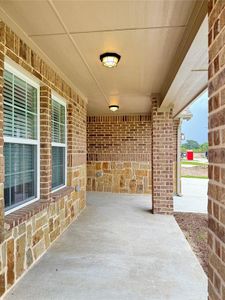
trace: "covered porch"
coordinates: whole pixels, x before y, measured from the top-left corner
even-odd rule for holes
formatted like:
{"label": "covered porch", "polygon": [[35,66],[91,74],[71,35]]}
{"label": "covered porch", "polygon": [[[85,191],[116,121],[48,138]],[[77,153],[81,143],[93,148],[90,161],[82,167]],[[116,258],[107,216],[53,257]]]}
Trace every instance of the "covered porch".
{"label": "covered porch", "polygon": [[210,300],[225,300],[225,131],[224,127],[225,83],[224,67],[225,3],[221,0],[147,1],[64,1],[46,0],[21,1],[0,1],[0,296],[9,299],[142,299],[198,300],[207,298],[206,284],[207,278],[173,217],[174,207],[173,195],[180,194],[180,128],[183,117],[182,111],[208,88],[209,92],[209,173],[208,196],[209,229],[208,233],[209,259],[208,293]]}

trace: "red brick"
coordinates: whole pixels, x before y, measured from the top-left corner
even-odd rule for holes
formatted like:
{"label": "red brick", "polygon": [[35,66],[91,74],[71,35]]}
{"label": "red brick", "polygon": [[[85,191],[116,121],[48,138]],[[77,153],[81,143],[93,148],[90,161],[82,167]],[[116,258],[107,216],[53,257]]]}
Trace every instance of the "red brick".
{"label": "red brick", "polygon": [[[209,43],[210,47],[209,52],[209,71],[208,75],[209,81],[209,123],[209,174],[210,178],[208,191],[209,201],[208,209],[209,215],[209,235],[208,239],[209,249],[209,300],[222,300],[225,296],[223,287],[225,286],[225,269],[224,265],[225,259],[225,205],[225,170],[224,166],[225,158],[225,151],[224,147],[225,141],[225,111],[224,107],[225,103],[225,82],[224,78],[225,71],[224,67],[225,61],[225,46],[224,42],[225,32],[224,28],[225,22],[225,16],[224,1],[210,1],[208,5],[209,19]],[[214,72],[212,72],[212,63],[214,67]]]}
{"label": "red brick", "polygon": [[153,182],[152,187],[152,192],[153,212],[158,213],[167,214],[171,214],[173,211],[173,164],[174,158],[171,153],[176,153],[175,149],[176,141],[175,142],[176,133],[174,136],[174,122],[172,118],[172,110],[165,112],[158,112],[158,100],[153,98],[152,101],[152,178]]}

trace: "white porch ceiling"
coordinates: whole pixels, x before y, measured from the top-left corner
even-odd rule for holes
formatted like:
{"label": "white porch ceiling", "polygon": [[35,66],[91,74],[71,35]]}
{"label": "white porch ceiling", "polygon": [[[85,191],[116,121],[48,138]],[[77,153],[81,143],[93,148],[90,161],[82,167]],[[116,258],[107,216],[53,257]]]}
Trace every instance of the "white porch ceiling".
{"label": "white porch ceiling", "polygon": [[[73,84],[87,96],[89,104],[88,109],[88,114],[109,114],[108,104],[117,102],[120,106],[119,113],[148,113],[150,109],[150,94],[155,93],[161,93],[165,81],[169,73],[188,23],[197,1],[193,0],[151,1],[47,1],[22,1],[0,0],[1,15],[8,20],[12,19],[29,37],[51,60],[65,75]],[[107,69],[102,66],[99,59],[99,55],[107,51],[118,52],[121,56],[121,61],[116,69]],[[207,67],[203,63],[200,67]]]}

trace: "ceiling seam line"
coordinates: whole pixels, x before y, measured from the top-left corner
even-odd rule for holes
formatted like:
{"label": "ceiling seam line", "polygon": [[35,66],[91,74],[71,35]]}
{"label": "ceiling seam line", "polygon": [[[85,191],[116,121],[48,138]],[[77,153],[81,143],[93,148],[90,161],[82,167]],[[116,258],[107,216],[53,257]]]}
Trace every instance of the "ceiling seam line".
{"label": "ceiling seam line", "polygon": [[[65,73],[60,70],[60,69],[54,62],[29,36],[20,25],[15,22],[1,6],[0,9],[0,15],[2,19],[1,13],[6,19],[10,20],[15,27],[19,30],[19,34],[15,32],[18,36],[19,38],[27,40],[26,41],[26,42],[30,48],[34,47],[34,50],[36,47],[36,50],[41,59],[46,60],[46,61],[50,66],[52,68],[56,70],[65,82],[68,82],[77,94],[78,94],[84,99],[87,104],[88,102],[87,96],[69,79],[69,78]],[[7,25],[7,21],[6,23],[3,19],[2,21]],[[19,36],[22,34],[23,37]]]}
{"label": "ceiling seam line", "polygon": [[[68,30],[68,34],[74,35],[79,34],[99,33],[110,32],[117,32],[130,31],[149,30],[168,29],[186,28],[186,25],[178,25],[176,26],[164,26],[150,27],[132,28],[111,29],[101,30],[83,31],[69,31]],[[41,34],[34,34],[28,35],[31,37],[47,36],[62,35],[66,35],[67,33],[45,33]]]}
{"label": "ceiling seam line", "polygon": [[66,32],[68,37],[70,40],[73,46],[83,62],[92,78],[96,84],[99,90],[102,94],[103,95],[105,100],[108,106],[109,104],[109,102],[107,97],[103,89],[93,73],[85,59],[76,43],[71,36],[68,30],[55,6],[52,1],[53,0],[48,0],[49,5],[50,5],[58,19]]}

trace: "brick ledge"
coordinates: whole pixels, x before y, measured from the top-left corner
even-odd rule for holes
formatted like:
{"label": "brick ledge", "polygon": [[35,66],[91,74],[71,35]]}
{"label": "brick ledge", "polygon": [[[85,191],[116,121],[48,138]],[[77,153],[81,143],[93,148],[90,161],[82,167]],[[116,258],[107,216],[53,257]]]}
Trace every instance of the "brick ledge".
{"label": "brick ledge", "polygon": [[63,197],[69,195],[75,190],[74,187],[67,186],[55,192],[52,192],[51,197],[51,201],[47,202],[42,202],[39,200],[15,211],[5,216],[4,223],[4,228],[6,231],[10,230],[14,227],[15,227],[31,218],[33,216],[48,207],[51,202],[54,202]]}
{"label": "brick ledge", "polygon": [[46,202],[42,202],[39,200],[37,200],[37,201],[24,207],[17,210],[5,216],[5,223],[4,228],[5,230],[9,230],[16,226],[17,226],[27,220],[47,207],[48,207],[48,203]]}
{"label": "brick ledge", "polygon": [[74,192],[75,188],[71,186],[67,186],[59,190],[54,192],[54,190],[51,194],[52,200],[53,202],[58,200],[58,199],[66,196],[72,194],[70,193]]}

